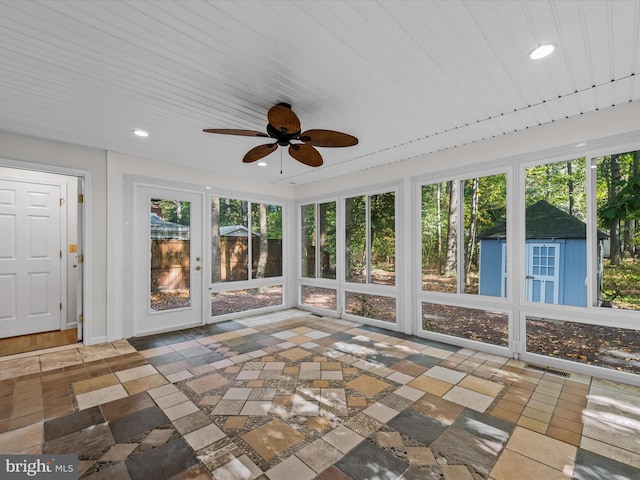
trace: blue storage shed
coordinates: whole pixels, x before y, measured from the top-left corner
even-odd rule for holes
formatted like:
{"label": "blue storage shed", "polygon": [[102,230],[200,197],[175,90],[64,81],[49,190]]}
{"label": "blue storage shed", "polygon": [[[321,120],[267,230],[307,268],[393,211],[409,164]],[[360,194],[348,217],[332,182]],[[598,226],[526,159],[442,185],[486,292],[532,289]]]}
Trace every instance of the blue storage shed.
{"label": "blue storage shed", "polygon": [[[587,271],[586,226],[584,222],[545,201],[541,200],[526,208],[526,288],[528,301],[555,304],[586,306],[587,302],[586,277]],[[480,295],[499,296],[506,296],[508,286],[506,282],[506,223],[502,222],[478,234],[480,248],[479,269],[479,291]],[[607,235],[598,231],[598,239],[601,244]]]}

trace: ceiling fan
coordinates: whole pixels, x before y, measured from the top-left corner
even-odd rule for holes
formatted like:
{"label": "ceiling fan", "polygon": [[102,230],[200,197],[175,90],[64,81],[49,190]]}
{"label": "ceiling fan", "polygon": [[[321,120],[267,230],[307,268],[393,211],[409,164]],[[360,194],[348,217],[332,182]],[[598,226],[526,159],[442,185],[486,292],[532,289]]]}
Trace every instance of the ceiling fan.
{"label": "ceiling fan", "polygon": [[236,129],[204,129],[203,131],[209,133],[256,137],[273,138],[275,142],[262,145],[253,148],[247,152],[243,159],[243,163],[252,163],[268,155],[277,149],[278,144],[283,147],[288,146],[289,154],[299,162],[312,167],[320,167],[323,163],[322,157],[315,147],[344,147],[353,146],[358,143],[358,139],[348,134],[330,130],[314,129],[301,132],[300,120],[287,103],[279,103],[269,109],[267,116],[268,122],[265,133],[260,131]]}

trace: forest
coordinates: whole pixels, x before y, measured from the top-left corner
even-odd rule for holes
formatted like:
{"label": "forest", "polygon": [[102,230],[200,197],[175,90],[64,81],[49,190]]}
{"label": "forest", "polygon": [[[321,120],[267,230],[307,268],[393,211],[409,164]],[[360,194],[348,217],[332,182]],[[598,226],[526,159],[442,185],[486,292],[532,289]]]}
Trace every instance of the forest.
{"label": "forest", "polygon": [[[640,212],[640,151],[598,157],[587,164],[584,158],[541,165],[525,169],[525,208],[543,200],[582,222],[587,222],[587,192],[586,188],[587,168],[593,169],[598,237],[603,241],[598,249],[600,270],[599,287],[601,304],[621,308],[640,308],[640,269],[638,265],[639,220]],[[457,275],[462,275],[460,293],[478,294],[480,244],[477,239],[479,234],[506,221],[507,209],[506,175],[499,174],[460,181],[450,181],[422,186],[422,252],[423,290],[457,293],[458,289]],[[462,242],[458,240],[458,209],[463,209]],[[457,264],[457,248],[462,244],[464,265],[459,270]],[[527,225],[527,231],[536,230],[535,225]]]}
{"label": "forest", "polygon": [[[249,247],[246,233],[235,238],[235,242],[231,243],[231,237],[225,239],[221,234],[223,227],[243,226],[247,232],[251,232],[252,264],[251,278],[262,278],[281,275],[282,239],[282,206],[248,202],[244,200],[216,197],[212,197],[211,210],[211,229],[212,283],[242,279],[249,279],[249,270],[247,252]],[[281,267],[275,271],[268,272],[269,261],[275,262]],[[238,273],[222,275],[224,268],[229,269],[231,264]],[[276,248],[270,248],[270,243],[277,243]],[[278,258],[269,258],[270,253]],[[228,251],[223,253],[225,247]]]}

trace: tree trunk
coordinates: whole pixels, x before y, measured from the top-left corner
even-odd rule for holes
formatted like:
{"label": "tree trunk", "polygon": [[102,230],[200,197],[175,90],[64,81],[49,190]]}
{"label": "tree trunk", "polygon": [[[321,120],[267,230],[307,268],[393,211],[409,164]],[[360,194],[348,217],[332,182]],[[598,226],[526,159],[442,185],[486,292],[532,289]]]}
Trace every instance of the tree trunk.
{"label": "tree trunk", "polygon": [[329,278],[330,262],[328,252],[325,251],[325,247],[327,242],[327,212],[329,205],[328,203],[318,205],[318,228],[319,244],[317,248],[320,261],[320,271],[317,275],[321,278]]}
{"label": "tree trunk", "polygon": [[442,183],[438,183],[437,186],[436,196],[437,210],[437,235],[436,254],[438,270],[438,274],[442,274],[442,223],[441,225],[442,218],[441,203],[442,187]]}
{"label": "tree trunk", "polygon": [[315,206],[312,204],[301,207],[302,236],[301,234],[302,241],[301,264],[303,277],[315,277],[315,271],[312,270],[309,265],[310,258],[309,257],[309,229],[314,233],[315,221],[315,215],[313,219],[308,218],[310,209],[315,210]]}
{"label": "tree trunk", "polygon": [[635,252],[634,236],[633,235],[635,231],[635,219],[625,219],[624,224],[624,251],[627,257],[632,258]]}
{"label": "tree trunk", "polygon": [[180,201],[176,201],[176,211],[177,223],[181,223],[182,215],[182,202]]}
{"label": "tree trunk", "polygon": [[266,205],[260,202],[259,207],[259,234],[260,232],[259,244],[260,250],[256,278],[265,278],[266,271],[267,267],[268,255],[267,221]]}
{"label": "tree trunk", "polygon": [[[626,220],[629,222],[630,240],[628,244],[628,251],[631,257],[636,257],[637,251],[635,239],[635,235],[637,222],[634,218],[630,220]],[[632,168],[632,172],[630,176],[635,177],[640,173],[640,151],[634,151],[633,153]]]}
{"label": "tree trunk", "polygon": [[221,281],[221,239],[219,233],[220,201],[218,197],[212,197],[211,216],[211,241],[212,283],[216,283]]}
{"label": "tree trunk", "polygon": [[[610,225],[610,261],[611,265],[618,266],[620,265],[621,248],[620,241],[620,219],[613,219]],[[620,168],[618,159],[619,155],[615,154],[610,156],[610,167],[611,179],[609,191],[609,199],[614,199],[618,192],[618,183],[620,179]]]}
{"label": "tree trunk", "polygon": [[458,197],[457,193],[458,187],[458,181],[449,181],[449,209],[448,222],[447,245],[445,267],[445,275],[455,275],[456,271],[457,239],[457,225]]}
{"label": "tree trunk", "polygon": [[550,202],[548,203],[553,203],[552,198],[551,200],[552,196],[553,190],[551,186],[553,175],[553,173],[550,164],[547,164],[545,167],[546,182],[545,183],[545,201]]}
{"label": "tree trunk", "polygon": [[475,177],[472,181],[472,191],[471,206],[467,243],[465,253],[465,284],[470,284],[470,280],[469,275],[475,248],[478,209],[479,193],[479,179]]}
{"label": "tree trunk", "polygon": [[353,249],[352,245],[353,239],[353,230],[348,223],[353,222],[353,199],[347,199],[345,202],[345,216],[346,220],[345,237],[345,280],[350,281],[354,278],[354,268]]}
{"label": "tree trunk", "polygon": [[566,162],[567,168],[568,181],[567,184],[568,188],[569,214],[574,216],[574,186],[572,174],[573,174],[572,169],[572,164],[571,160]]}

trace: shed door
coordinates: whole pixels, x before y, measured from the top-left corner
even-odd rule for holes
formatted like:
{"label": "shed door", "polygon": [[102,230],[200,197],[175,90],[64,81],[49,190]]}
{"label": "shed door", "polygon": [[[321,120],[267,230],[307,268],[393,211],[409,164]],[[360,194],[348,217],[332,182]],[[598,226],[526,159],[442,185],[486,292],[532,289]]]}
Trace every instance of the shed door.
{"label": "shed door", "polygon": [[559,270],[559,245],[551,243],[527,243],[526,287],[527,297],[527,301],[552,304],[558,304]]}

